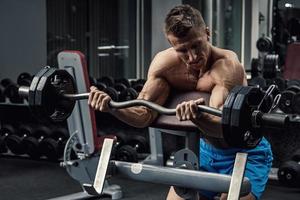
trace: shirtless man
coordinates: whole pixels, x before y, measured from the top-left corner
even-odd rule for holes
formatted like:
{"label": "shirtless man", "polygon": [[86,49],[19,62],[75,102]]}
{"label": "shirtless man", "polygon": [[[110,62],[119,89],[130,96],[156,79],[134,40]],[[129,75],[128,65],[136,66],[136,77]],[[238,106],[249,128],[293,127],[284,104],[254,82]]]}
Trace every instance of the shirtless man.
{"label": "shirtless man", "polygon": [[[172,47],[158,53],[154,58],[150,66],[148,74],[147,81],[137,99],[143,99],[163,105],[167,99],[171,90],[195,91],[207,92],[211,94],[208,104],[212,107],[222,109],[224,102],[232,88],[237,85],[246,85],[247,83],[244,69],[234,52],[212,46],[209,42],[210,33],[199,11],[187,5],[181,5],[173,8],[167,15],[165,21],[165,35]],[[183,102],[176,107],[176,115],[179,120],[190,120],[198,126],[204,134],[204,138],[200,142],[200,167],[204,170],[226,174],[231,174],[236,152],[248,152],[248,161],[245,174],[250,180],[252,187],[251,193],[241,199],[259,199],[265,187],[272,161],[272,155],[269,144],[264,138],[255,149],[250,150],[230,148],[222,138],[221,118],[208,114],[197,115],[197,104],[204,104],[203,98],[196,100]],[[150,125],[158,115],[155,111],[142,106],[133,107],[119,110],[110,109],[108,103],[111,99],[108,95],[92,86],[88,102],[94,109],[104,112],[108,112],[128,124],[137,127],[146,127]],[[200,191],[200,199],[212,199],[216,194],[206,191]],[[171,187],[167,199],[172,200],[182,199],[173,191],[175,190]],[[226,194],[221,194],[221,199],[226,199]]]}

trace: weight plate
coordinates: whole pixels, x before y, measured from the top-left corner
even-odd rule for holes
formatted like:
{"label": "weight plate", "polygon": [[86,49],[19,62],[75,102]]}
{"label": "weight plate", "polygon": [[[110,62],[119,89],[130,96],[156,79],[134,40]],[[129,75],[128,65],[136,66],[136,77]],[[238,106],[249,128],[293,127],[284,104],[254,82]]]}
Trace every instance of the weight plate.
{"label": "weight plate", "polygon": [[230,92],[223,106],[222,115],[222,124],[223,136],[225,140],[228,144],[231,144],[231,132],[230,128],[231,112],[232,107],[237,94],[243,87],[244,86],[235,86]]}
{"label": "weight plate", "polygon": [[262,137],[260,129],[256,129],[252,127],[252,121],[251,119],[253,110],[256,109],[262,98],[262,92],[260,88],[247,86],[249,87],[243,87],[237,94],[232,107],[231,114],[231,121],[230,125],[231,133],[231,137],[230,141],[232,146],[240,148],[254,148],[260,141]]}
{"label": "weight plate", "polygon": [[37,105],[38,111],[43,116],[52,121],[56,122],[63,121],[68,118],[71,114],[75,105],[75,101],[65,98],[63,98],[61,94],[72,94],[76,93],[76,91],[73,78],[67,71],[63,70],[54,69],[52,68],[42,76],[37,87],[35,101],[35,105]]}

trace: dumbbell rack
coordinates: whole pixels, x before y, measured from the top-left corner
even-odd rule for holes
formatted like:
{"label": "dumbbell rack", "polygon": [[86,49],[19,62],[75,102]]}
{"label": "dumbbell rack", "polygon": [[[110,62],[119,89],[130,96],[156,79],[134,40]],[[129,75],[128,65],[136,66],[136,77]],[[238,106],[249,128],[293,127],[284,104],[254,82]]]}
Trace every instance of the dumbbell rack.
{"label": "dumbbell rack", "polygon": [[[20,125],[24,124],[26,125],[30,124],[32,125],[34,124],[38,126],[38,125],[45,126],[52,126],[54,125],[50,123],[52,122],[44,121],[38,121],[38,119],[33,115],[32,114],[28,106],[28,102],[26,100],[22,103],[14,103],[10,102],[8,98],[6,98],[6,101],[0,103],[0,128],[2,128],[5,124],[14,125]],[[7,152],[0,153],[2,154],[0,155],[7,156],[18,157],[22,158],[35,159],[37,158],[32,158],[28,155],[26,153],[18,154],[14,154],[8,147]],[[56,126],[66,127],[66,123],[65,122],[61,122],[61,123],[56,124]],[[43,155],[37,159],[42,160],[49,160],[48,158]],[[61,158],[57,160],[61,162]],[[18,122],[17,124],[14,122]],[[13,113],[13,115],[10,114]]]}

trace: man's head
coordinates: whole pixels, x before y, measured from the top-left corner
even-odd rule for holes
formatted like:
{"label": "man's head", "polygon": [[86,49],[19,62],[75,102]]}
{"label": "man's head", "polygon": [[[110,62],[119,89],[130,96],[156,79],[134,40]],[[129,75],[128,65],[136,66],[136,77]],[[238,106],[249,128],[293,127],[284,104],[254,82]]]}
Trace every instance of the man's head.
{"label": "man's head", "polygon": [[194,28],[201,32],[205,32],[206,30],[206,25],[204,21],[200,12],[192,7],[188,5],[179,5],[170,10],[165,19],[165,27],[164,32],[165,30],[166,35],[171,34],[177,37],[181,38],[186,36],[190,30],[190,29]]}
{"label": "man's head", "polygon": [[193,68],[200,68],[206,65],[209,54],[209,45],[208,41],[209,37],[209,31],[199,11],[188,5],[179,5],[170,10],[166,17],[164,30],[167,38],[170,43],[178,54],[179,57],[189,66]]}

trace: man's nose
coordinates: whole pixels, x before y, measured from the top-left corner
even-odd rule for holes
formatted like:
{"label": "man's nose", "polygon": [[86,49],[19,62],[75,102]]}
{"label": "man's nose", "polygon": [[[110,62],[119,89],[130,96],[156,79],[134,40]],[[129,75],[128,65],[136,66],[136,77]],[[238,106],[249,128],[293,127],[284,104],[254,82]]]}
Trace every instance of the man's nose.
{"label": "man's nose", "polygon": [[196,60],[197,56],[195,50],[192,49],[188,51],[188,59],[189,63],[192,63]]}

